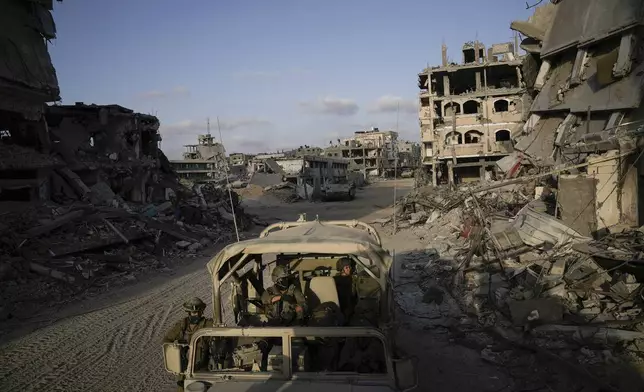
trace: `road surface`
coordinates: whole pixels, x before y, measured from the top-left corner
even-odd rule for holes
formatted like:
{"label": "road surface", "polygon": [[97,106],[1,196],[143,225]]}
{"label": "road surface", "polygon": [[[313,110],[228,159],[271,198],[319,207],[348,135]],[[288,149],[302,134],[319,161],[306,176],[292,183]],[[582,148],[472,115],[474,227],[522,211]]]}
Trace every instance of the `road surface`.
{"label": "road surface", "polygon": [[[209,303],[211,296],[210,285],[204,267],[207,259],[201,259],[170,276],[166,276],[103,298],[72,306],[59,315],[43,315],[38,325],[43,327],[30,331],[34,326],[24,325],[25,331],[16,330],[16,335],[21,335],[0,347],[0,391],[148,391],[164,391],[177,390],[172,376],[164,371],[160,345],[163,334],[184,315],[180,307],[185,298],[197,295]],[[477,351],[451,344],[447,336],[427,331],[419,321],[402,316],[401,321],[405,335],[401,342],[402,348],[420,358],[420,390],[450,391],[454,390],[467,391],[500,390],[506,382],[504,373],[481,361]],[[306,212],[310,220],[319,215],[320,219],[362,219],[366,221],[390,215],[393,198],[393,182],[382,182],[361,190],[353,202],[310,203],[306,202],[268,206],[260,200],[245,200],[251,213],[256,213],[268,221],[295,220],[300,212]],[[403,233],[391,236],[381,232],[386,247],[405,257],[424,247],[417,239]],[[397,181],[397,192],[400,196],[410,190],[411,181]]]}

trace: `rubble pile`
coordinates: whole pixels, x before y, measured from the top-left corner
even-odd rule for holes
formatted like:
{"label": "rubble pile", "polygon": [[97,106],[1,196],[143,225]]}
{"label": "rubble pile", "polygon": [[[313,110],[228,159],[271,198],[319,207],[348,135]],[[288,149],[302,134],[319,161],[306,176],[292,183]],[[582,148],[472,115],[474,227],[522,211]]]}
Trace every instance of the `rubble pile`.
{"label": "rubble pile", "polygon": [[103,106],[77,104],[73,106],[49,107],[47,113],[51,142],[48,154],[37,146],[21,145],[22,140],[11,135],[0,140],[0,151],[12,152],[0,158],[0,279],[3,283],[2,303],[15,305],[15,309],[0,308],[1,317],[15,313],[24,302],[42,296],[61,299],[74,293],[134,279],[139,272],[155,269],[165,270],[174,259],[194,256],[210,245],[235,238],[235,221],[240,232],[253,224],[253,218],[245,214],[237,194],[214,184],[195,185],[191,189],[181,185],[163,153],[158,147],[158,121],[154,116],[141,115],[115,105]]}
{"label": "rubble pile", "polygon": [[282,202],[287,203],[292,203],[298,201],[299,197],[296,192],[295,185],[289,182],[283,182],[276,185],[268,186],[264,188],[263,191],[272,195]]}
{"label": "rubble pile", "polygon": [[[411,230],[429,243],[423,256],[404,261],[402,267],[416,279],[420,291],[407,290],[408,294],[425,297],[433,293],[438,287],[457,303],[461,313],[476,320],[474,330],[486,331],[522,347],[546,349],[581,364],[615,362],[621,356],[631,363],[644,364],[640,356],[644,347],[644,324],[642,286],[644,279],[644,228],[632,228],[621,225],[610,227],[593,234],[596,239],[579,233],[563,222],[554,199],[558,189],[548,187],[553,181],[538,183],[527,178],[523,183],[504,186],[495,183],[474,187],[461,187],[455,191],[440,187],[427,187],[417,189],[401,200],[396,209],[398,228]],[[402,297],[397,300],[408,309],[414,306]],[[390,218],[377,222],[391,226]]]}

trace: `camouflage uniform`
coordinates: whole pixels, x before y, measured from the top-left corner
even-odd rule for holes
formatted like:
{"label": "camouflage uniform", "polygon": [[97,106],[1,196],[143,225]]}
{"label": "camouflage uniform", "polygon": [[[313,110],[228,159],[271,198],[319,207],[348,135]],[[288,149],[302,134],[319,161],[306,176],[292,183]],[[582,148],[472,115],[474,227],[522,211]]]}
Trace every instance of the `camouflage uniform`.
{"label": "camouflage uniform", "polygon": [[[191,323],[190,316],[184,318],[176,323],[166,334],[163,339],[163,343],[171,343],[175,342],[185,344],[189,344],[194,333],[201,328],[212,327],[214,324],[213,318],[203,318],[203,312],[205,305],[199,298],[194,298],[183,304],[184,310],[191,312],[200,312],[198,323]],[[210,339],[206,338],[200,339],[196,348],[196,358],[195,369],[200,369],[207,368],[209,360],[209,353]],[[179,387],[179,391],[183,391],[183,382],[185,378],[183,375],[179,375],[176,380]],[[185,362],[183,366],[187,366],[188,350],[186,347],[183,353]]]}
{"label": "camouflage uniform", "polygon": [[[306,300],[301,290],[291,283],[286,290],[282,291],[277,286],[272,286],[265,290],[261,298],[265,308],[266,314],[271,324],[276,323],[280,325],[291,325],[297,321],[303,321],[304,317],[307,313],[308,307]],[[276,302],[272,302],[272,299],[277,296],[282,297]],[[302,312],[297,312],[295,307],[300,305]]]}
{"label": "camouflage uniform", "polygon": [[358,301],[357,278],[353,273],[353,262],[347,258],[342,258],[338,260],[337,267],[338,272],[342,272],[345,266],[348,266],[351,270],[350,275],[345,275],[339,274],[334,277],[335,282],[338,293],[339,304],[343,314],[345,322],[347,322],[351,319]]}
{"label": "camouflage uniform", "polygon": [[[272,271],[271,275],[274,285],[270,287],[263,292],[261,297],[265,312],[269,320],[269,324],[284,325],[291,325],[297,321],[302,322],[307,314],[308,308],[305,298],[301,290],[292,283],[289,272],[285,266],[279,265]],[[298,305],[302,310],[298,312],[296,309]],[[273,301],[274,297],[279,297],[279,300]]]}

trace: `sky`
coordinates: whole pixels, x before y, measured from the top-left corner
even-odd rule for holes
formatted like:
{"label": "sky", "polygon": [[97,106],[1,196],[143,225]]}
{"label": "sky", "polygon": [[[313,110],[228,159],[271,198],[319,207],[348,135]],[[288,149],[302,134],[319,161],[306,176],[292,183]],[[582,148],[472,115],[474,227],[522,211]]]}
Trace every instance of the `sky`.
{"label": "sky", "polygon": [[486,2],[479,0],[442,1],[398,0],[236,0],[65,0],[55,4],[53,15],[59,32],[49,48],[60,84],[63,105],[78,102],[121,105],[142,113],[154,114],[161,120],[162,150],[171,158],[180,158],[183,145],[196,143],[196,135],[205,133],[209,117],[212,133],[219,141],[219,128],[227,152],[263,152],[309,145],[326,146],[332,141],[375,126],[382,130],[398,130],[402,139],[419,141],[417,75],[425,66],[441,64],[441,43],[447,44],[449,60],[461,62],[460,48],[463,43],[477,39],[487,45],[512,40],[511,21],[528,17],[532,12],[523,0],[497,0]]}

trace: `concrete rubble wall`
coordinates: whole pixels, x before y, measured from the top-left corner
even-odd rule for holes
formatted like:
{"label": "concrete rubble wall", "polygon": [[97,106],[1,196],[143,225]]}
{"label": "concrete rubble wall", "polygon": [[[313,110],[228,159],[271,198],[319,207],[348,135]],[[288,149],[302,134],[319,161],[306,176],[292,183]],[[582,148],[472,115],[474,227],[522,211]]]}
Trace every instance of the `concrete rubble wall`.
{"label": "concrete rubble wall", "polygon": [[56,38],[56,29],[50,12],[53,6],[51,1],[3,0],[2,5],[2,11],[0,15],[0,49],[3,54],[3,60],[0,64],[0,111],[18,112],[27,119],[37,120],[41,117],[44,103],[60,100],[58,81],[47,47],[47,41]]}
{"label": "concrete rubble wall", "polygon": [[[236,193],[229,194],[225,187],[213,184],[195,186],[191,189],[180,184],[166,157],[159,148],[159,122],[156,117],[137,113],[117,105],[78,105],[46,107],[51,149],[47,154],[34,146],[20,144],[30,139],[21,137],[19,123],[0,141],[0,238],[0,281],[22,282],[2,292],[3,303],[16,303],[14,296],[48,295],[49,291],[42,292],[38,282],[52,280],[69,286],[62,287],[48,283],[47,290],[61,291],[70,296],[81,288],[93,288],[97,283],[123,282],[135,279],[137,274],[163,268],[175,258],[192,257],[210,244],[234,238],[234,219],[240,231],[246,229],[252,222],[252,218],[245,214]],[[5,311],[20,313],[20,309],[2,308],[0,318]]]}
{"label": "concrete rubble wall", "polygon": [[[638,214],[644,201],[644,195],[638,192],[639,166],[631,162],[639,156],[635,141],[642,136],[641,122],[644,118],[641,86],[644,82],[644,53],[637,49],[644,40],[644,33],[639,26],[644,3],[638,0],[616,0],[612,2],[571,0],[539,7],[528,21],[516,21],[510,26],[528,37],[524,42],[529,50],[529,58],[540,67],[531,90],[534,97],[528,119],[516,141],[515,148],[524,154],[523,165],[542,171],[573,164],[583,165],[570,174],[596,179],[596,208],[597,230],[619,224],[641,225]],[[608,161],[602,158],[618,155],[619,159]]]}

